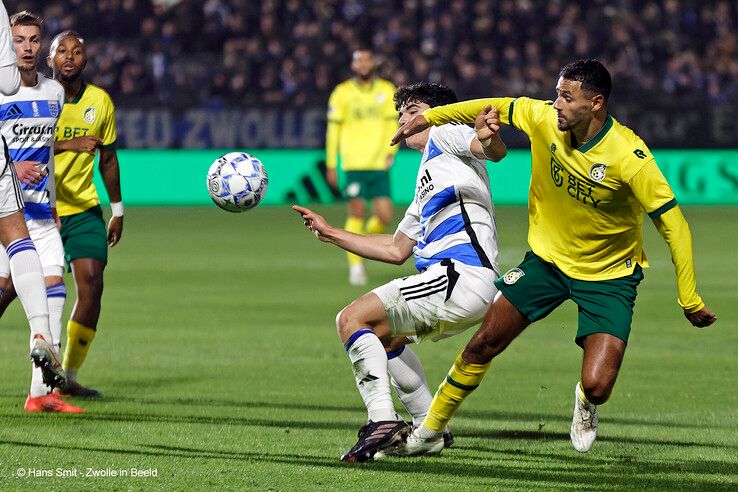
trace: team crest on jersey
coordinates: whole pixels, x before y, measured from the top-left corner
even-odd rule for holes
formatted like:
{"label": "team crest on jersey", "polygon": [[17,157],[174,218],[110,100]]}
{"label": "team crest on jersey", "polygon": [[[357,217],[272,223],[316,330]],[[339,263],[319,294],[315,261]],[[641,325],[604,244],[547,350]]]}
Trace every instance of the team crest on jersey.
{"label": "team crest on jersey", "polygon": [[38,104],[36,101],[33,101],[32,104],[33,117],[39,117],[40,115]]}
{"label": "team crest on jersey", "polygon": [[378,94],[376,98],[376,102],[379,104],[383,104],[384,103],[386,99],[384,94]]}
{"label": "team crest on jersey", "polygon": [[605,179],[606,175],[607,165],[600,163],[596,163],[591,166],[589,172],[590,178],[596,182],[600,182]]}
{"label": "team crest on jersey", "polygon": [[526,274],[519,268],[513,268],[503,275],[503,279],[504,283],[508,285],[514,284],[521,278]]}
{"label": "team crest on jersey", "polygon": [[51,117],[55,118],[59,116],[59,106],[57,101],[48,101],[48,105],[49,111]]}
{"label": "team crest on jersey", "polygon": [[94,107],[90,107],[86,109],[85,110],[83,114],[83,118],[86,122],[90,124],[94,122],[96,116]]}

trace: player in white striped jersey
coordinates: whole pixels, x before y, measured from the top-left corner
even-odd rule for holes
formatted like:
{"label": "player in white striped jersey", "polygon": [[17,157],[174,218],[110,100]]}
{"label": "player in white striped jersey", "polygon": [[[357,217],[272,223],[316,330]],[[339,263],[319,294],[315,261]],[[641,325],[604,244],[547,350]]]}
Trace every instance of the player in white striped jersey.
{"label": "player in white striped jersey", "polygon": [[[340,459],[351,462],[369,460],[378,452],[399,442],[410,429],[395,413],[390,388],[391,383],[417,426],[425,416],[432,399],[420,360],[405,344],[429,339],[436,341],[460,332],[480,321],[497,291],[492,282],[498,277],[496,230],[485,159],[498,161],[506,155],[505,145],[483,122],[489,108],[481,116],[476,131],[464,125],[447,125],[426,131],[407,141],[408,146],[424,153],[417,177],[415,197],[394,235],[360,235],[330,226],[323,217],[303,207],[292,207],[303,217],[305,224],[320,240],[367,258],[401,265],[413,254],[419,274],[394,280],[357,299],[338,314],[336,321],[338,332],[350,359],[358,388],[368,411],[368,423],[360,430],[358,443]],[[452,90],[440,84],[421,83],[399,88],[394,96],[401,123],[428,108],[457,101]]]}
{"label": "player in white striped jersey", "polygon": [[[11,167],[15,169],[22,190],[25,218],[30,237],[38,252],[45,280],[50,329],[54,352],[58,357],[61,337],[61,320],[66,294],[63,281],[64,267],[64,251],[57,223],[53,157],[54,128],[64,102],[64,90],[58,82],[47,78],[36,71],[41,51],[41,19],[26,10],[14,15],[10,20],[13,44],[21,77],[20,89],[13,96],[0,95],[0,134],[6,143]],[[34,367],[30,391],[25,406],[26,412],[82,412],[81,408],[69,404],[49,392],[53,389],[45,384],[41,370]],[[10,279],[9,254],[12,249],[0,248],[0,285],[5,291],[0,302],[0,317],[15,295]]]}

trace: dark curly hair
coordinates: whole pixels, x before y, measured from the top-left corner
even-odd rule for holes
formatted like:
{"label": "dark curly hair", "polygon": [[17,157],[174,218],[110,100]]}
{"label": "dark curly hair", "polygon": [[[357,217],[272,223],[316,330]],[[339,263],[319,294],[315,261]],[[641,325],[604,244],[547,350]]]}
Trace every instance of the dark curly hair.
{"label": "dark curly hair", "polygon": [[402,86],[397,89],[394,95],[395,109],[399,111],[404,106],[411,102],[419,102],[427,104],[431,107],[455,103],[458,99],[454,91],[448,87],[440,83],[421,82],[408,85]]}

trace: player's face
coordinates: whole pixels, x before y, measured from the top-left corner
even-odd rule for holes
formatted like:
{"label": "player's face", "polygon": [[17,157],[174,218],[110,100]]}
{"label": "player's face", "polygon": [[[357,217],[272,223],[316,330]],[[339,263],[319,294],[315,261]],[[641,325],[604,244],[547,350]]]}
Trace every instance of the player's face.
{"label": "player's face", "polygon": [[562,131],[569,131],[580,126],[588,125],[594,114],[593,110],[594,108],[595,100],[589,92],[582,89],[580,81],[575,81],[562,78],[559,78],[556,89],[557,93],[557,97],[553,106],[556,109],[558,118],[557,123],[558,129]]}
{"label": "player's face", "polygon": [[85,46],[74,36],[66,36],[59,41],[54,51],[50,53],[49,64],[53,71],[55,76],[63,81],[70,82],[76,80],[81,74],[86,62],[86,57]]}
{"label": "player's face", "polygon": [[[428,104],[416,101],[410,101],[400,108],[399,115],[399,124],[402,125],[411,119],[414,115],[419,114],[430,108]],[[421,151],[423,151],[429,137],[430,127],[422,132],[412,135],[405,140],[408,147]]]}
{"label": "player's face", "polygon": [[373,53],[370,51],[354,51],[351,66],[352,71],[361,79],[368,79],[374,74],[375,66],[375,59]]}
{"label": "player's face", "polygon": [[41,32],[39,27],[31,25],[16,25],[11,28],[14,49],[16,54],[18,70],[23,71],[35,71],[38,63],[41,50]]}

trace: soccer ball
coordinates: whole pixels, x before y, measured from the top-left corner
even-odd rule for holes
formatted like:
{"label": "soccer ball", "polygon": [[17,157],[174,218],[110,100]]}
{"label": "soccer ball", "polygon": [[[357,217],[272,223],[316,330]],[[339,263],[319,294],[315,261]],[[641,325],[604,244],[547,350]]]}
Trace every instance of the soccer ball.
{"label": "soccer ball", "polygon": [[215,160],[209,169],[207,177],[207,184],[209,195],[217,206],[229,212],[242,212],[250,209],[258,205],[266,193],[268,184],[268,177],[263,165],[258,159],[244,152],[233,152],[224,155]]}

